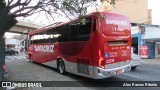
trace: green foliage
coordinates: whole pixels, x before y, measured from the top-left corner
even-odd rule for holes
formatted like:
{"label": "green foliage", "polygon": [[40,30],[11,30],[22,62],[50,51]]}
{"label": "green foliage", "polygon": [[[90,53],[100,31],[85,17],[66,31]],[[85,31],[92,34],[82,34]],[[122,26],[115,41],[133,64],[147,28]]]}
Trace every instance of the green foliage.
{"label": "green foliage", "polygon": [[111,0],[111,4],[116,4],[116,1],[118,0]]}
{"label": "green foliage", "polygon": [[[62,11],[62,12],[66,14],[64,15],[69,15],[66,17],[71,16],[78,15],[79,17],[85,15],[87,12],[87,8],[91,6],[95,6],[96,8],[96,5],[91,5],[94,3],[92,2],[97,0],[51,0],[51,1],[53,4],[52,3],[53,8],[56,8],[56,10],[58,6],[58,10]],[[118,0],[111,0],[111,4],[116,4],[114,3]],[[101,0],[102,3],[104,0]],[[58,2],[58,4],[54,4],[56,3]]]}
{"label": "green foliage", "polygon": [[[111,0],[111,4],[115,4],[117,0]],[[103,1],[107,1],[105,0],[101,0],[101,2]]]}

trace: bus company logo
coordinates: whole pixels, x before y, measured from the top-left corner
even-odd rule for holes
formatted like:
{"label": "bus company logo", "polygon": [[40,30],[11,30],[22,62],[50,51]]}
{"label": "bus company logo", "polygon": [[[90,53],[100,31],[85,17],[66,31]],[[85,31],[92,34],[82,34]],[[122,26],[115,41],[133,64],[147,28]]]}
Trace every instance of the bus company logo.
{"label": "bus company logo", "polygon": [[38,46],[34,46],[35,50],[35,51],[48,52],[54,52],[54,45],[40,45]]}
{"label": "bus company logo", "polygon": [[11,87],[11,82],[2,82],[2,87]]}
{"label": "bus company logo", "polygon": [[106,24],[110,24],[123,25],[127,25],[127,21],[117,20],[112,20],[106,19]]}

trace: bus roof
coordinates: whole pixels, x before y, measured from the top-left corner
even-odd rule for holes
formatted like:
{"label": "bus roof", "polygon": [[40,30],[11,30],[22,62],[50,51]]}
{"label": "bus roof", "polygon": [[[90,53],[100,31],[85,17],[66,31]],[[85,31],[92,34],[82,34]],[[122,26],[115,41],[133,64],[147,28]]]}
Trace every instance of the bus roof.
{"label": "bus roof", "polygon": [[[39,29],[37,29],[29,33],[29,35],[33,35],[47,30],[60,26],[64,25],[73,21],[75,21],[79,19],[77,18],[73,19],[72,21],[62,22],[57,22],[52,24]],[[112,12],[93,12],[93,13],[88,14],[84,17],[94,16],[96,14],[111,13]],[[119,15],[121,15],[120,13]],[[123,14],[122,16],[124,16]],[[112,14],[113,14],[114,13],[112,13]],[[116,14],[117,14],[117,13],[116,12]],[[125,17],[126,17],[126,16],[125,15]]]}

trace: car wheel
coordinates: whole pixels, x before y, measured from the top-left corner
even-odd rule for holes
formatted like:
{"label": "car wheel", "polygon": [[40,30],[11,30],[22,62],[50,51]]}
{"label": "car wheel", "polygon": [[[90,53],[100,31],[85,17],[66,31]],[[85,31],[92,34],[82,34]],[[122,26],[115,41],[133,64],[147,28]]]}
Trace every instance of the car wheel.
{"label": "car wheel", "polygon": [[14,52],[13,55],[16,55],[16,52]]}
{"label": "car wheel", "polygon": [[58,63],[58,70],[60,74],[65,74],[65,65],[63,61],[64,60],[59,60]]}
{"label": "car wheel", "polygon": [[134,70],[138,67],[135,66],[130,68],[132,69],[130,70]]}

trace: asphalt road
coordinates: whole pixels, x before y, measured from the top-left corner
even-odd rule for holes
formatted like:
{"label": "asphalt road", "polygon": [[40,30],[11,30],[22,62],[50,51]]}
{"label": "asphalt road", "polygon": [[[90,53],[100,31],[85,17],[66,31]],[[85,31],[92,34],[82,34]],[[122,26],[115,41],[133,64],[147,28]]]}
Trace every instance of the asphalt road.
{"label": "asphalt road", "polygon": [[[18,54],[20,55],[12,56],[6,56],[6,63],[8,71],[8,80],[13,81],[79,81],[83,80],[90,81],[94,79],[91,79],[75,75],[71,74],[63,75],[59,74],[56,69],[42,65],[35,63],[31,63],[25,60],[25,54]],[[160,81],[160,66],[156,65],[142,64],[142,65],[136,68],[136,70],[119,75],[109,78],[101,80],[94,80],[94,82],[105,81],[145,81]],[[94,83],[80,82],[75,82],[78,83],[78,84],[83,87],[60,87],[42,88],[24,88],[21,90],[76,90],[74,89],[79,90],[160,90],[160,87],[120,87],[94,87],[98,84]],[[113,82],[109,82],[113,84],[115,83]],[[106,85],[104,84],[109,83],[107,82],[103,84]],[[86,87],[89,86],[91,87]]]}

